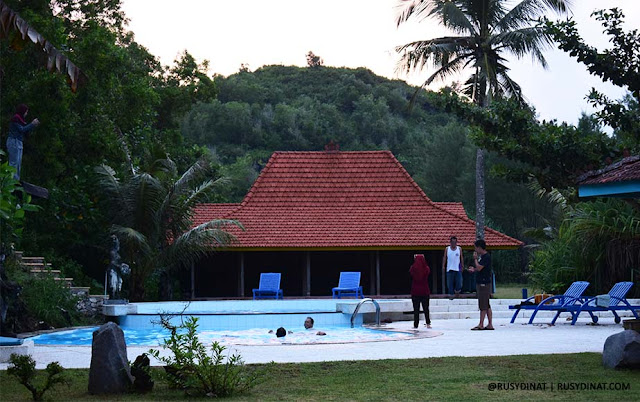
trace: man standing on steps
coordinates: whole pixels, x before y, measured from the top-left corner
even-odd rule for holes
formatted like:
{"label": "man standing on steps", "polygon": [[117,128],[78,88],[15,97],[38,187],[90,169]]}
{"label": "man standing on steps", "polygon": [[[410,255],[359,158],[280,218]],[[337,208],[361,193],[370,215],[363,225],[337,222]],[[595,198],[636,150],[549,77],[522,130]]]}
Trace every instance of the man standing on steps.
{"label": "man standing on steps", "polygon": [[459,295],[462,287],[462,275],[463,259],[461,247],[457,246],[457,236],[450,236],[450,245],[445,249],[442,267],[443,273],[446,273],[447,286],[451,300]]}

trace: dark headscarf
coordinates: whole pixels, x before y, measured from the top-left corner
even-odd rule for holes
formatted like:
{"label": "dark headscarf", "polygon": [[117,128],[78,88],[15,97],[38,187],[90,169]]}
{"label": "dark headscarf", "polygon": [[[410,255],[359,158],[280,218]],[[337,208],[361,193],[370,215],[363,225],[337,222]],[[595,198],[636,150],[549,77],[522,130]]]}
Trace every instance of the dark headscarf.
{"label": "dark headscarf", "polygon": [[25,120],[25,116],[28,110],[28,106],[24,104],[21,104],[16,107],[16,114],[12,117],[11,121],[14,122],[18,122],[22,124],[26,124]]}

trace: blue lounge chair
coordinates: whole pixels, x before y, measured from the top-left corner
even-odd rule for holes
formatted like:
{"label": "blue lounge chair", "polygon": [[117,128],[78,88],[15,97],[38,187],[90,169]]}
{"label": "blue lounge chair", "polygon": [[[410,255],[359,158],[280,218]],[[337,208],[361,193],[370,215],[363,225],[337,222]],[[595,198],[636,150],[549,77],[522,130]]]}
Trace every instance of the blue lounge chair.
{"label": "blue lounge chair", "polygon": [[283,299],[283,292],[280,288],[281,274],[279,273],[261,273],[260,277],[259,288],[257,289],[253,289],[253,299]]}
{"label": "blue lounge chair", "polygon": [[533,303],[530,301],[536,297],[534,296],[530,297],[520,304],[513,306],[509,306],[509,309],[516,309],[516,310],[510,322],[513,323],[521,309],[530,310],[534,310],[534,311],[528,323],[532,324],[535,317],[538,311],[556,311],[556,314],[551,323],[552,326],[562,312],[566,312],[578,303],[580,306],[584,301],[582,294],[589,285],[589,282],[583,281],[579,281],[571,284],[571,285],[563,295],[558,295],[549,297],[543,300],[538,304]]}
{"label": "blue lounge chair", "polygon": [[338,287],[332,288],[333,298],[337,298],[339,299],[343,296],[354,296],[357,298],[364,298],[363,293],[363,289],[360,285],[361,272],[341,272],[340,275]]}
{"label": "blue lounge chair", "polygon": [[575,325],[578,317],[582,312],[587,312],[590,314],[591,318],[594,323],[598,323],[598,317],[593,314],[593,312],[602,311],[611,311],[614,315],[614,319],[615,323],[620,323],[621,319],[616,312],[620,310],[630,310],[634,315],[636,319],[640,319],[640,318],[636,310],[640,310],[640,306],[633,306],[626,300],[626,295],[634,284],[631,282],[619,282],[614,285],[608,294],[609,298],[608,306],[600,306],[596,304],[597,297],[593,297],[587,300],[581,305],[570,308],[569,311],[576,311],[573,315],[572,325]]}

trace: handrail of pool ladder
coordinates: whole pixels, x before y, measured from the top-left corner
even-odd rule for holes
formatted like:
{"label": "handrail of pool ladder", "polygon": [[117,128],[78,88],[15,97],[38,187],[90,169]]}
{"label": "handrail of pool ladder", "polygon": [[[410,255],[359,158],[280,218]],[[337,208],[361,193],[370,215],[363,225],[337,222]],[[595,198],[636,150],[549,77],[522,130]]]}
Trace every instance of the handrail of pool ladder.
{"label": "handrail of pool ladder", "polygon": [[378,302],[371,298],[363,298],[357,305],[351,317],[351,328],[354,328],[354,320],[361,306],[366,302],[372,302],[374,305],[376,309],[376,325],[380,327],[380,307],[378,303]]}

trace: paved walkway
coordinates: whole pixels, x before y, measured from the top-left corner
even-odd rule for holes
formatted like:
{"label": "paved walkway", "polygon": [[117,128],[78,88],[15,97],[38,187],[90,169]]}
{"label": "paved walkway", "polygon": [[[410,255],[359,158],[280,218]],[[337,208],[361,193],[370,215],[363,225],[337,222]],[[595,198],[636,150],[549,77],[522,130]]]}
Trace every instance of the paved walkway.
{"label": "paved walkway", "polygon": [[[607,337],[623,330],[621,324],[614,324],[613,319],[602,319],[600,325],[586,325],[591,321],[587,318],[579,320],[575,327],[568,322],[559,320],[554,327],[546,324],[525,325],[526,320],[519,318],[515,324],[510,324],[507,318],[494,319],[495,331],[469,331],[478,323],[477,319],[435,320],[431,330],[421,326],[420,331],[435,331],[442,335],[427,338],[403,341],[316,345],[292,345],[238,346],[234,347],[242,356],[246,363],[291,362],[315,362],[324,361],[397,359],[454,356],[483,356],[597,352],[601,353]],[[49,362],[58,361],[64,368],[89,368],[91,356],[91,346],[36,346],[34,356],[38,368],[44,368]],[[133,361],[137,355],[147,351],[149,347],[128,347],[128,360]],[[412,330],[412,322],[404,321],[391,324],[394,328]],[[6,369],[7,364],[0,364],[0,369]]]}

